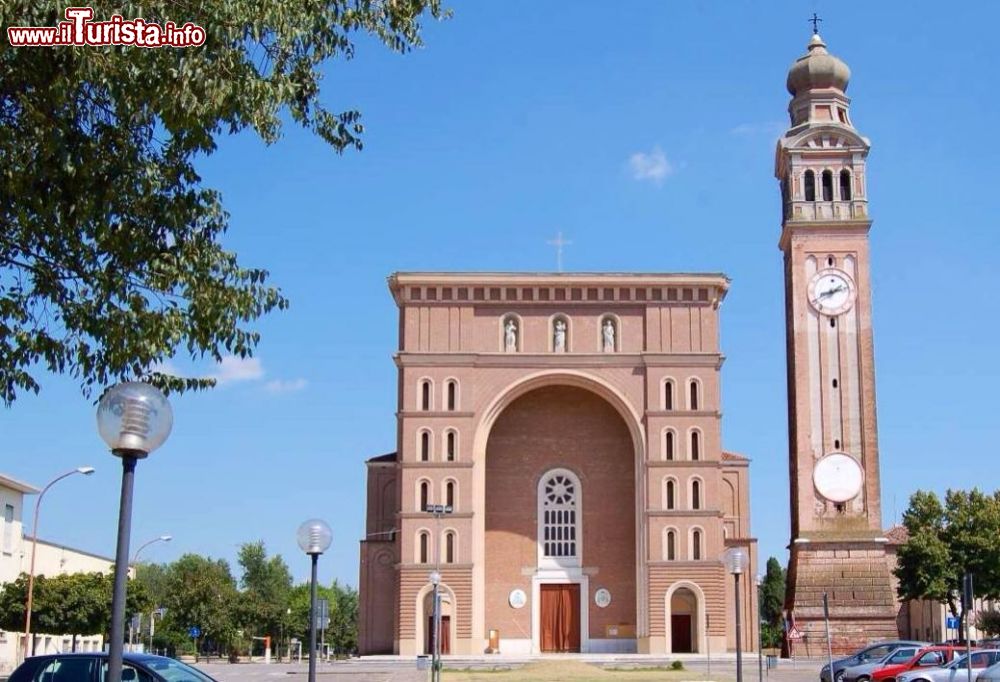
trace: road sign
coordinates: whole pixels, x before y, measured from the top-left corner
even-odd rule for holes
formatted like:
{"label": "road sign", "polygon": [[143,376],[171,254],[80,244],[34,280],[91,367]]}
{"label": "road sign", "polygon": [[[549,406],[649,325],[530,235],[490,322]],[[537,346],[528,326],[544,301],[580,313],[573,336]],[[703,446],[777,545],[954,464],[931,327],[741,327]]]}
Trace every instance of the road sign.
{"label": "road sign", "polygon": [[193,638],[197,638],[200,636],[201,632],[200,628],[197,626],[191,626],[188,631],[189,636]]}
{"label": "road sign", "polygon": [[794,625],[787,631],[787,638],[790,640],[799,640],[803,638],[802,632],[798,630]]}
{"label": "road sign", "polygon": [[960,618],[952,616],[948,616],[946,619],[946,629],[959,629]]}

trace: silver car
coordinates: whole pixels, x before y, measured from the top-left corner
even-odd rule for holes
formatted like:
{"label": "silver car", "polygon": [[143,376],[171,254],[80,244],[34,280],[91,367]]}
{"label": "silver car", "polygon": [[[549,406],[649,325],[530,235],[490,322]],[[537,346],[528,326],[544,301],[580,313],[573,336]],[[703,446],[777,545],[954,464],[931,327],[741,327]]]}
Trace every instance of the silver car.
{"label": "silver car", "polygon": [[842,674],[842,682],[869,682],[874,671],[885,666],[900,664],[909,661],[924,645],[905,645],[891,652],[879,659],[869,661],[847,668]]}
{"label": "silver car", "polygon": [[[964,682],[968,679],[967,656],[963,655],[942,668],[907,671],[897,677],[897,682]],[[989,680],[1000,682],[1000,649],[972,650],[972,677],[974,681],[985,682]]]}

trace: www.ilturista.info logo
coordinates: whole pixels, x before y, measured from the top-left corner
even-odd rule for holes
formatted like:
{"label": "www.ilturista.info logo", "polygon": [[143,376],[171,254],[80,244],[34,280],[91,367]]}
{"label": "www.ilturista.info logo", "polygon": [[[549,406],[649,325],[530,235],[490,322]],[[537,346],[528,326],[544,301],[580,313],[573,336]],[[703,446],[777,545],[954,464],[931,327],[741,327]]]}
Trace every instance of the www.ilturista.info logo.
{"label": "www.ilturista.info logo", "polygon": [[11,46],[84,46],[131,45],[150,48],[200,46],[205,42],[206,32],[204,27],[188,22],[179,27],[173,20],[161,24],[147,22],[141,18],[126,19],[116,13],[107,21],[91,21],[95,11],[90,7],[70,7],[65,10],[66,21],[61,21],[55,27],[7,27],[7,35]]}

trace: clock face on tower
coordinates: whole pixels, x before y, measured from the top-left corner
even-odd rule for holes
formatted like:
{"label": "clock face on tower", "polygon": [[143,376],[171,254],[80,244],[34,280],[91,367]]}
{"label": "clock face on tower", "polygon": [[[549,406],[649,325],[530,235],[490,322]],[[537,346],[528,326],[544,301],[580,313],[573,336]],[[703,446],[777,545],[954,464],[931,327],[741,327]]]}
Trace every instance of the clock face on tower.
{"label": "clock face on tower", "polygon": [[840,452],[835,452],[826,455],[817,462],[813,472],[813,480],[815,488],[823,498],[835,503],[844,503],[856,497],[861,491],[864,480],[863,470],[855,458],[848,454]]}
{"label": "clock face on tower", "polygon": [[822,314],[832,316],[839,315],[850,310],[854,303],[856,296],[856,287],[852,278],[845,272],[836,268],[828,268],[818,272],[811,278],[808,288],[809,302],[816,311]]}

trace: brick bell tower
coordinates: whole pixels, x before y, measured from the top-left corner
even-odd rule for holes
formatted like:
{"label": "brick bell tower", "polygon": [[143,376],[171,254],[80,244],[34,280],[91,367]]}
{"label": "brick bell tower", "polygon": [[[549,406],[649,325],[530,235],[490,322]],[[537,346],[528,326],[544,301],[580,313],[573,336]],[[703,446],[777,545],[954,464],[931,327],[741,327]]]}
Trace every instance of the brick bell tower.
{"label": "brick bell tower", "polygon": [[[806,54],[794,62],[787,77],[791,126],[777,143],[775,173],[780,183],[783,209],[780,248],[784,253],[789,415],[791,537],[786,606],[809,649],[825,648],[823,594],[828,594],[833,652],[846,652],[874,639],[897,637],[895,601],[881,520],[869,263],[869,218],[866,185],[866,161],[870,144],[852,125],[846,93],[850,72],[846,64],[829,53],[819,34],[812,35]],[[805,648],[801,640],[790,644]]]}

